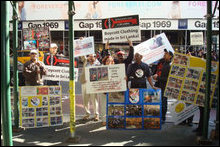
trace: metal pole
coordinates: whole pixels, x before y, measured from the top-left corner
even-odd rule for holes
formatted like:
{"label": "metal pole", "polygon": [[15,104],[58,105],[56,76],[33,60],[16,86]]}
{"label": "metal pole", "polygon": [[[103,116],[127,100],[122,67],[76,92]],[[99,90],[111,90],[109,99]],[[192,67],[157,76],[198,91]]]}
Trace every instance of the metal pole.
{"label": "metal pole", "polygon": [[18,129],[19,127],[19,120],[18,97],[18,78],[17,61],[17,56],[18,40],[18,17],[16,12],[18,12],[18,2],[14,1],[13,2],[13,7],[16,9],[13,9],[13,58],[14,56],[13,61],[13,73],[14,83],[13,87],[14,97],[14,129]]}
{"label": "metal pole", "polygon": [[13,146],[12,137],[12,131],[11,114],[10,87],[10,70],[9,59],[10,55],[9,50],[9,1],[1,1],[1,46],[1,72],[2,70],[1,77],[1,111],[3,127],[2,126],[3,140],[3,145],[6,146]]}
{"label": "metal pole", "polygon": [[207,1],[207,47],[206,64],[206,89],[205,102],[204,111],[203,130],[202,135],[204,139],[208,139],[208,128],[209,122],[210,104],[210,89],[211,67],[211,54],[212,36],[212,1]]}
{"label": "metal pole", "polygon": [[75,89],[74,72],[74,55],[73,42],[74,38],[73,25],[73,14],[74,16],[73,9],[73,1],[69,1],[69,46],[70,44],[69,49],[70,65],[69,71],[70,77],[69,89],[70,99],[70,128],[71,138],[74,138],[75,136]]}

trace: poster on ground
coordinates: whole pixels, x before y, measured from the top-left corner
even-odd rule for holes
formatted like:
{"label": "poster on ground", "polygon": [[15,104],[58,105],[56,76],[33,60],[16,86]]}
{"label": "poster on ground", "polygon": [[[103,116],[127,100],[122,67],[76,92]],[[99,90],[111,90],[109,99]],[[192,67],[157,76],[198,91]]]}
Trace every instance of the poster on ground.
{"label": "poster on ground", "polygon": [[74,57],[85,56],[85,55],[94,54],[95,52],[94,42],[94,38],[93,36],[91,37],[83,38],[82,40],[80,39],[74,40],[74,51],[75,49]]}
{"label": "poster on ground", "polygon": [[157,35],[154,37],[135,46],[134,47],[134,54],[137,53],[143,55],[142,61],[145,63],[150,64],[163,58],[164,54],[164,49],[167,49],[167,51],[172,51],[170,52],[174,53],[174,51],[170,43],[165,34],[166,33],[162,33],[162,34]]}
{"label": "poster on ground", "polygon": [[[51,66],[45,65],[45,67],[47,71],[47,75],[43,75],[43,80],[59,81],[68,81],[70,80],[69,75],[69,67],[53,66]],[[79,81],[78,80],[78,68],[75,68],[74,71],[75,82]]]}
{"label": "poster on ground", "polygon": [[88,67],[85,69],[86,77],[86,82],[87,80],[86,87],[86,92],[89,93],[96,93],[115,92],[126,91],[127,87],[126,88],[125,69],[125,65],[123,64],[117,64],[115,65],[108,65],[100,66]]}
{"label": "poster on ground", "polygon": [[153,130],[160,130],[161,128],[161,118],[162,114],[161,97],[161,91],[160,89],[156,90],[150,89],[129,89],[125,92],[123,92],[123,96],[119,95],[115,95],[113,99],[122,99],[124,100],[116,101],[112,101],[112,96],[110,96],[111,92],[107,94],[107,110],[106,114],[107,118],[106,117],[107,121],[106,126],[107,124],[107,129],[109,129],[138,130],[152,129]]}
{"label": "poster on ground", "polygon": [[170,115],[171,115],[174,122],[174,125],[177,125],[185,120],[190,117],[194,115],[199,109],[199,107],[195,105],[189,104],[184,103],[186,102],[181,101],[177,101],[173,103],[170,106]]}
{"label": "poster on ground", "polygon": [[[165,96],[171,99],[175,99],[179,100],[192,104],[204,107],[205,97],[205,91],[206,69],[206,60],[196,57],[178,53],[175,53],[173,61],[171,66],[167,83],[165,91]],[[219,68],[219,63],[213,61],[211,65],[211,76],[210,107],[212,102],[218,78]]]}
{"label": "poster on ground", "polygon": [[103,43],[106,43],[108,40],[110,43],[127,42],[127,38],[132,41],[141,41],[141,35],[139,23],[139,16],[137,15],[132,15],[130,16],[126,16],[118,17],[103,19],[102,22],[102,31]]}
{"label": "poster on ground", "polygon": [[60,86],[24,86],[20,88],[19,102],[20,108],[20,125],[24,128],[34,128],[52,126],[62,125],[63,124],[62,103],[61,97],[62,93],[61,88]]}

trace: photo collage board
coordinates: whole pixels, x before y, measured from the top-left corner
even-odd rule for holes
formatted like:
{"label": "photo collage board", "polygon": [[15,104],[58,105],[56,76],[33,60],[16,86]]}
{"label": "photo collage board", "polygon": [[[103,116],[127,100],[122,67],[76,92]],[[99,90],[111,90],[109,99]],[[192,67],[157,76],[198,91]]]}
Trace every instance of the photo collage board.
{"label": "photo collage board", "polygon": [[106,118],[107,122],[106,125],[107,129],[112,129],[133,130],[144,130],[148,129],[153,130],[161,130],[161,118],[162,114],[161,97],[161,91],[160,89],[156,90],[150,89],[128,89],[127,91],[123,92],[118,92],[108,93],[107,96],[107,101]]}
{"label": "photo collage board", "polygon": [[39,28],[34,28],[30,29],[30,28],[23,29],[23,36],[24,46],[24,50],[28,50],[37,49],[40,51],[48,51],[50,46],[50,37],[49,28],[47,27],[37,27]]}
{"label": "photo collage board", "polygon": [[20,96],[19,100],[20,106],[20,123],[21,127],[26,128],[35,128],[42,127],[55,126],[62,125],[63,123],[62,102],[62,91],[61,86],[22,86],[24,87],[20,87]]}
{"label": "photo collage board", "polygon": [[[204,106],[205,100],[205,93],[206,65],[206,60],[200,58],[187,55],[183,54],[175,53],[175,55],[171,66],[167,84],[166,87],[164,95],[169,98],[176,99],[183,101],[187,103],[196,105],[200,106]],[[211,92],[210,107],[211,105],[214,94],[218,78],[218,71],[219,71],[218,67],[219,63],[217,62],[212,62],[211,79]]]}

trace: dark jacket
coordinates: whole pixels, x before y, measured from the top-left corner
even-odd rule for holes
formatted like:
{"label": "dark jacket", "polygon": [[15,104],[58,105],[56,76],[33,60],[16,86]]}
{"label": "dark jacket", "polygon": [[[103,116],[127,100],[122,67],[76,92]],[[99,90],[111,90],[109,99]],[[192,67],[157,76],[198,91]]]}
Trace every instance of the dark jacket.
{"label": "dark jacket", "polygon": [[162,89],[162,93],[164,92],[168,78],[171,65],[170,66],[171,61],[168,62],[163,59],[161,59],[157,65],[156,75],[157,73],[158,75],[158,76],[156,80],[157,80],[155,84],[155,87],[158,87]]}

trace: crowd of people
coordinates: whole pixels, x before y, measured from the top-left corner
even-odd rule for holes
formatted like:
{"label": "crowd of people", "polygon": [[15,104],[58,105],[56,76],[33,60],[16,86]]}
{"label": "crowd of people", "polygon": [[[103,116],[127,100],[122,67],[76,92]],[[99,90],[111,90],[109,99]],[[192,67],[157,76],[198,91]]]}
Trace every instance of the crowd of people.
{"label": "crowd of people", "polygon": [[[147,88],[147,81],[148,81],[152,89],[162,89],[162,124],[166,121],[167,105],[167,97],[164,96],[164,93],[169,74],[172,59],[174,55],[171,51],[164,49],[164,57],[155,65],[153,70],[148,64],[141,61],[143,57],[142,55],[138,53],[134,54],[133,42],[127,38],[129,46],[129,51],[126,57],[124,51],[118,49],[113,55],[110,51],[110,46],[109,42],[106,43],[104,48],[100,54],[92,54],[85,56],[80,57],[83,67],[82,73],[80,76],[80,81],[82,88],[82,92],[83,102],[85,113],[83,120],[89,120],[91,113],[89,108],[90,106],[89,102],[91,101],[93,105],[94,112],[94,116],[93,120],[97,122],[101,116],[102,125],[106,125],[106,93],[96,94],[86,94],[86,87],[85,68],[87,67],[103,65],[125,64],[126,78],[128,88]],[[59,81],[42,81],[42,76],[46,74],[45,64],[53,65],[53,56],[59,56],[57,52],[58,47],[55,43],[51,43],[50,52],[46,54],[47,60],[44,57],[44,62],[37,60],[38,52],[35,50],[31,50],[30,55],[31,59],[24,64],[23,74],[25,78],[25,82],[27,86],[52,85],[58,85]],[[190,49],[186,52],[189,55],[198,57],[206,59],[206,55],[202,49],[197,51]],[[204,107],[200,107],[200,119],[198,127],[194,132],[201,134],[202,131]],[[218,61],[218,57],[216,52],[212,51],[212,61]],[[193,116],[184,121],[192,126]],[[99,115],[98,105],[99,103],[98,98],[100,98],[101,110],[101,114]],[[50,64],[46,62],[49,60]]]}

